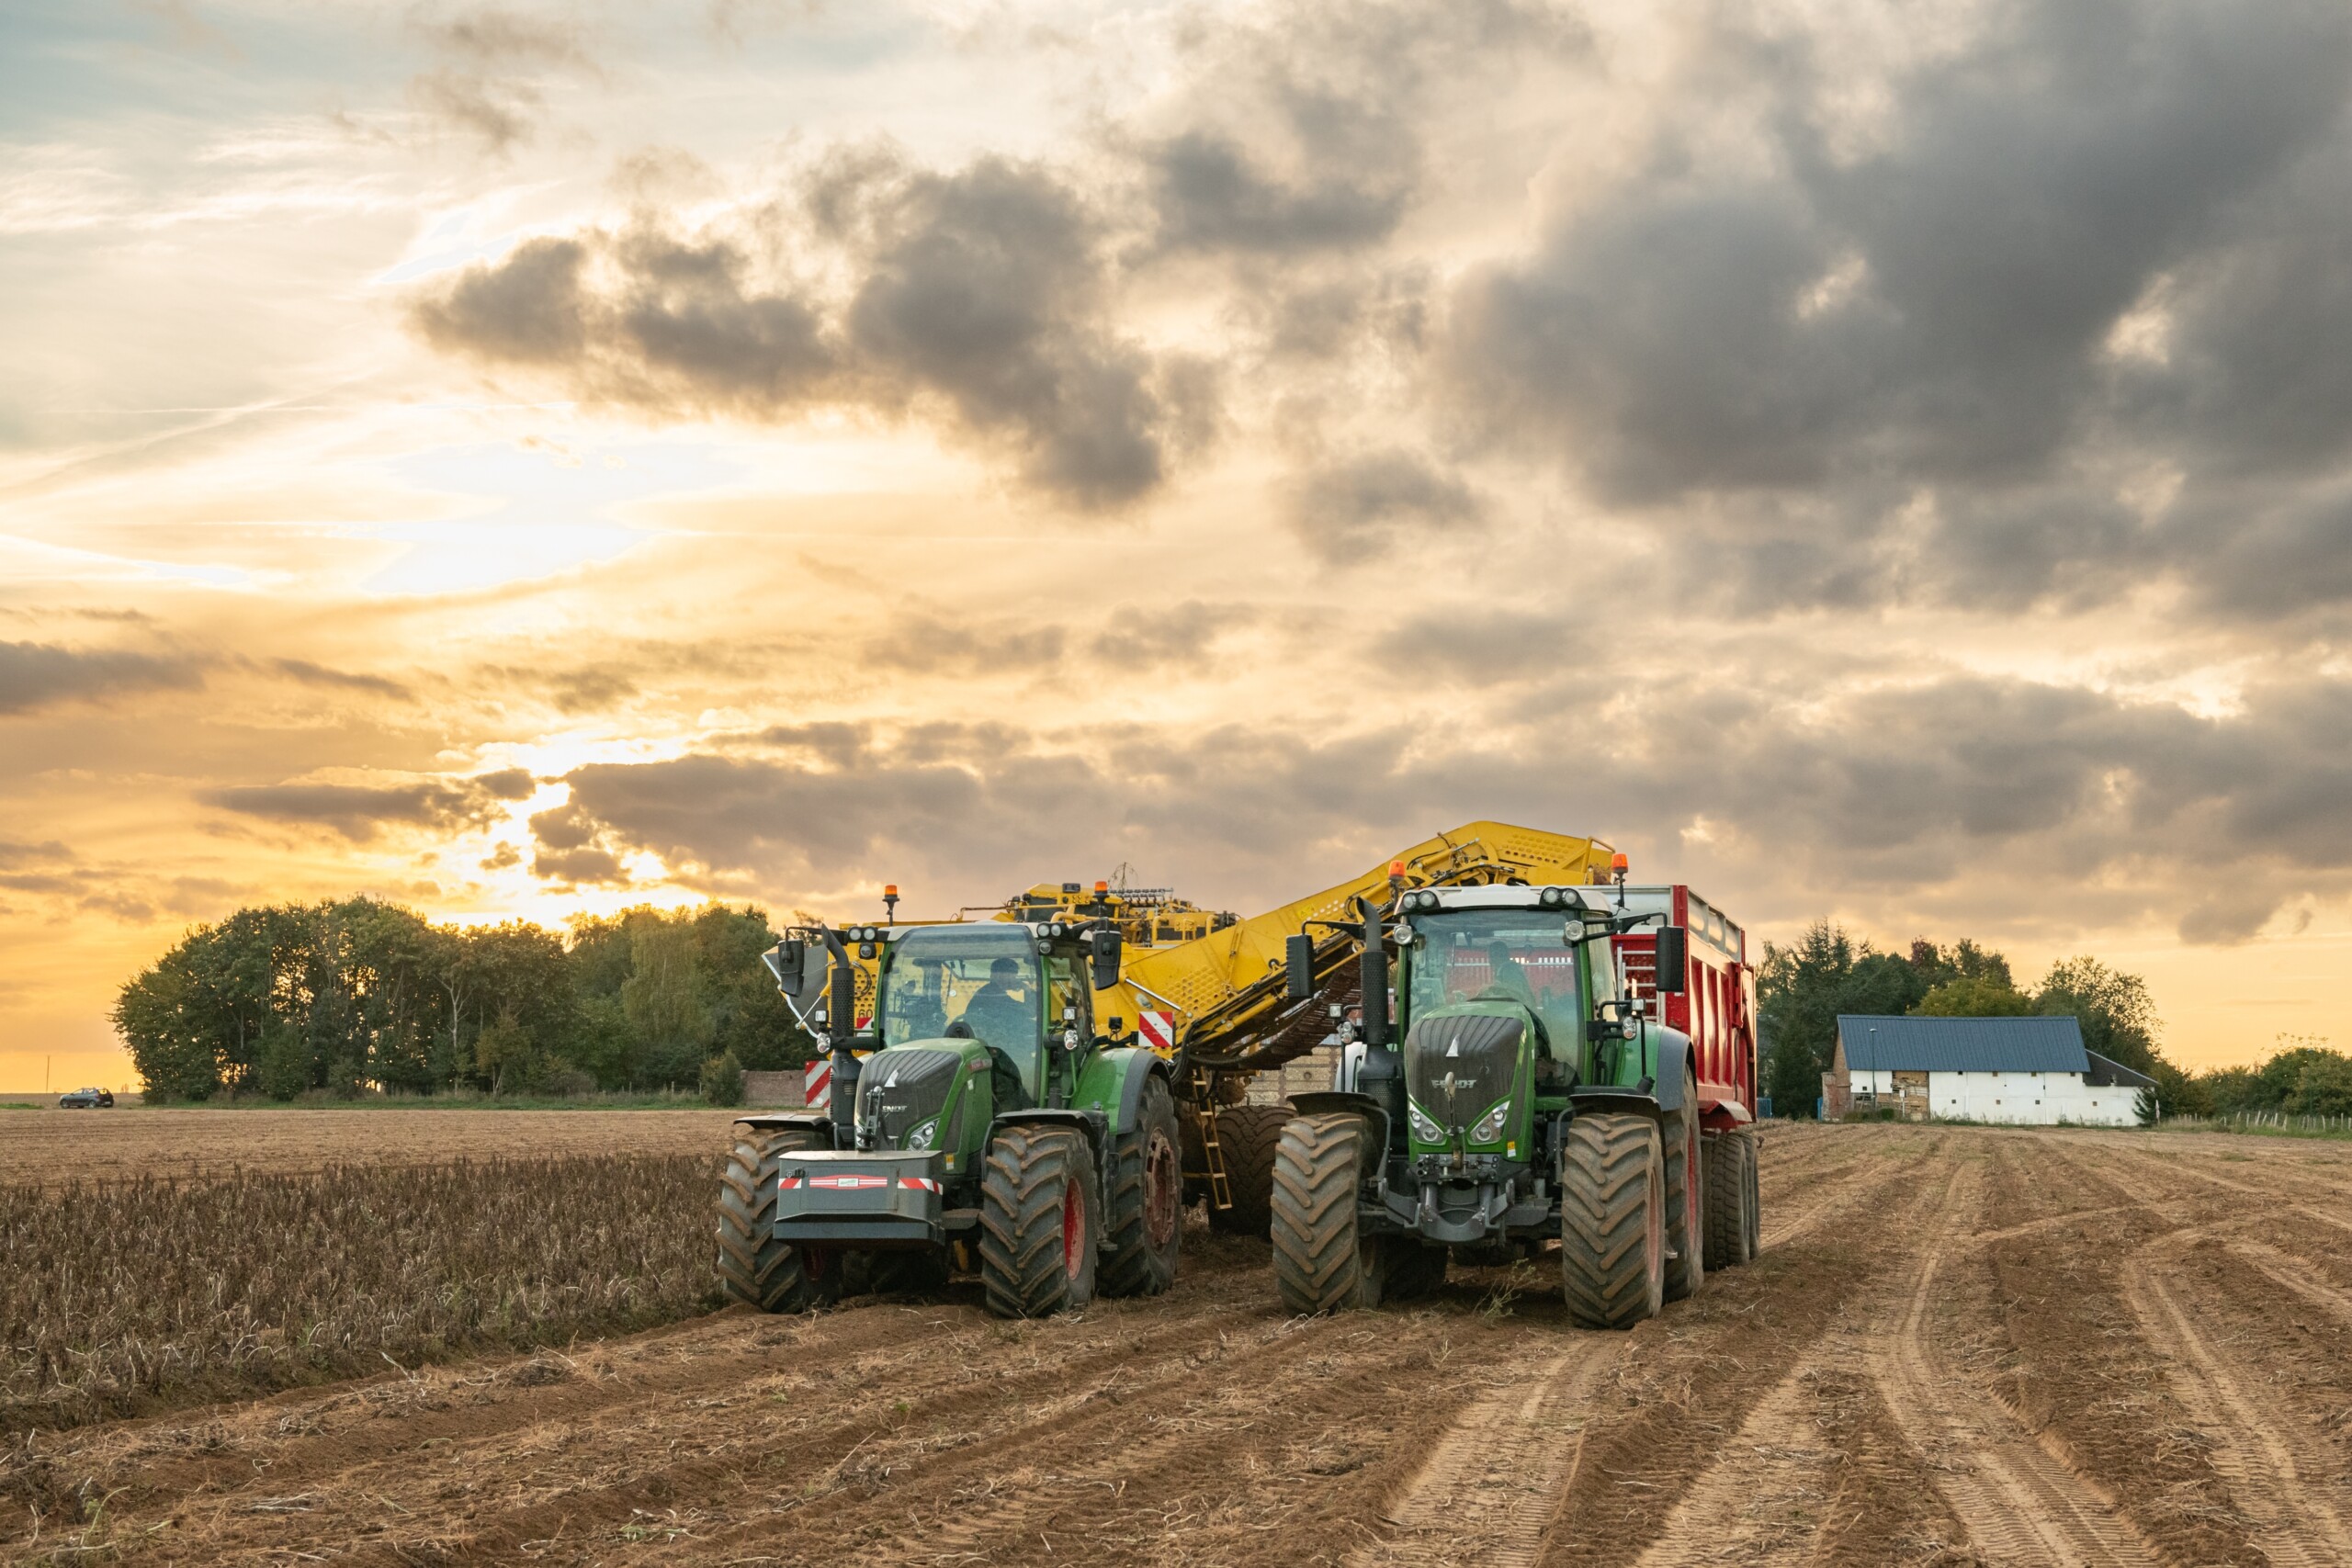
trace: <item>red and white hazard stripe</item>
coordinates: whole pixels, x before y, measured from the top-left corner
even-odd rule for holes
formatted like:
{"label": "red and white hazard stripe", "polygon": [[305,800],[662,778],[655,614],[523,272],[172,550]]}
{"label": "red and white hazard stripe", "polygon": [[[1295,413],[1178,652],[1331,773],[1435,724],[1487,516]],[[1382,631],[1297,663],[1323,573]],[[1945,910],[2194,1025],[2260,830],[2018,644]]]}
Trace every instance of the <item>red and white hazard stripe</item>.
{"label": "red and white hazard stripe", "polygon": [[1161,1053],[1171,1053],[1175,1047],[1175,1019],[1172,1010],[1145,1010],[1138,1015],[1137,1022],[1140,1043],[1144,1047]]}
{"label": "red and white hazard stripe", "polygon": [[832,1069],[829,1061],[820,1060],[810,1064],[804,1071],[804,1103],[810,1108],[829,1107]]}
{"label": "red and white hazard stripe", "polygon": [[812,1188],[852,1190],[881,1188],[889,1185],[888,1177],[878,1175],[848,1174],[808,1178],[808,1185]]}
{"label": "red and white hazard stripe", "polygon": [[779,1189],[783,1190],[796,1190],[803,1184],[799,1178],[790,1176],[781,1177],[779,1183]]}
{"label": "red and white hazard stripe", "polygon": [[944,1182],[937,1180],[921,1177],[901,1176],[899,1179],[901,1186],[918,1189],[934,1193],[944,1193]]}

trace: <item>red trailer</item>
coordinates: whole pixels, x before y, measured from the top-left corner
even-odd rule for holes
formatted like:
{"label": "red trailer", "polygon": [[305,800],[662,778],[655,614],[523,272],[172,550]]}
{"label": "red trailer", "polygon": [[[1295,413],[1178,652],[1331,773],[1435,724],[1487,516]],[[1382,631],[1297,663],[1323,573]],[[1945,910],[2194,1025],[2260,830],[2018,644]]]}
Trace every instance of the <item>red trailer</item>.
{"label": "red trailer", "polygon": [[1619,940],[1628,994],[1639,998],[1648,1017],[1690,1035],[1704,1129],[1718,1133],[1755,1120],[1760,1084],[1756,1023],[1756,983],[1744,930],[1685,885],[1628,886],[1623,891],[1628,913],[1663,915],[1665,922],[1688,931],[1686,988],[1661,996],[1656,988],[1654,925]]}

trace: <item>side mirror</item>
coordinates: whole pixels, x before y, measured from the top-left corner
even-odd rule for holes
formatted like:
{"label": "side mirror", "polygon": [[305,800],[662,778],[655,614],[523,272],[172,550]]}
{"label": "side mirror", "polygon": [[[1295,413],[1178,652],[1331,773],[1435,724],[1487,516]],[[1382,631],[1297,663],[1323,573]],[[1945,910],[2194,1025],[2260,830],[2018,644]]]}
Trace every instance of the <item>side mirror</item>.
{"label": "side mirror", "polygon": [[1300,932],[1288,936],[1284,944],[1287,973],[1286,999],[1293,1001],[1306,1000],[1315,995],[1314,968],[1314,939],[1307,933]]}
{"label": "side mirror", "polygon": [[788,995],[797,995],[804,984],[806,958],[806,943],[798,938],[786,938],[762,954],[762,960],[775,980],[780,990]]}
{"label": "side mirror", "polygon": [[1686,993],[1688,987],[1688,931],[1682,926],[1666,925],[1658,930],[1655,942],[1654,989],[1661,995]]}
{"label": "side mirror", "polygon": [[1095,990],[1106,989],[1117,984],[1120,978],[1123,943],[1121,934],[1114,929],[1098,929],[1090,934],[1091,983]]}

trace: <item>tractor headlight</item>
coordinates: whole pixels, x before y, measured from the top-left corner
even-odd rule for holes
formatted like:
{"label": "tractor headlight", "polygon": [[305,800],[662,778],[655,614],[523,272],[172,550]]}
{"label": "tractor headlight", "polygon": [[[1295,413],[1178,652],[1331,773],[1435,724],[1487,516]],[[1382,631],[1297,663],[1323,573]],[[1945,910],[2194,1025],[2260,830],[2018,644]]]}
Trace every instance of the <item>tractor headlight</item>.
{"label": "tractor headlight", "polygon": [[913,1131],[907,1138],[906,1147],[912,1150],[926,1150],[932,1147],[937,1135],[939,1125],[939,1121],[935,1118],[923,1123]]}
{"label": "tractor headlight", "polygon": [[1422,1143],[1440,1144],[1446,1141],[1445,1132],[1416,1104],[1408,1103],[1408,1119],[1413,1138]]}
{"label": "tractor headlight", "polygon": [[1508,1097],[1489,1110],[1472,1128],[1469,1134],[1469,1142],[1481,1144],[1498,1141],[1501,1138],[1504,1125],[1511,1111],[1512,1101]]}

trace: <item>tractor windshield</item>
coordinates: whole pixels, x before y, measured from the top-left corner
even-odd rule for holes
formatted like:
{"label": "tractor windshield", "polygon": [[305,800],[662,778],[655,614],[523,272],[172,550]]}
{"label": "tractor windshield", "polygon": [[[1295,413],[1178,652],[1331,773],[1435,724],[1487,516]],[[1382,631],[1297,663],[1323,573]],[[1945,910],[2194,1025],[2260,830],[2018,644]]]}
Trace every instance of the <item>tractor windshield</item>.
{"label": "tractor windshield", "polygon": [[1026,1077],[1040,1046],[1042,990],[1036,952],[1027,931],[1016,926],[919,928],[894,941],[884,985],[881,1030],[886,1046],[963,1032],[1007,1053]]}
{"label": "tractor windshield", "polygon": [[1562,941],[1564,919],[1557,910],[1489,908],[1438,912],[1411,919],[1418,939],[1409,954],[1406,1021],[1447,1003],[1480,998],[1505,998],[1520,1002],[1538,1016],[1550,1038],[1564,1046],[1577,1039],[1582,1012],[1576,951]]}

